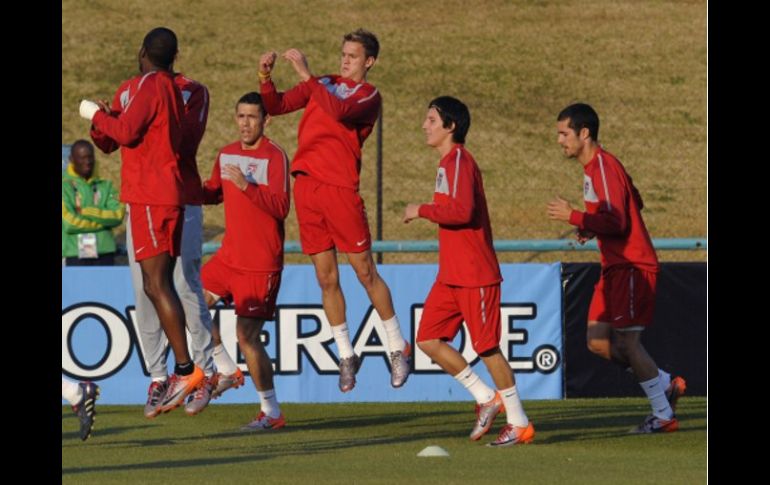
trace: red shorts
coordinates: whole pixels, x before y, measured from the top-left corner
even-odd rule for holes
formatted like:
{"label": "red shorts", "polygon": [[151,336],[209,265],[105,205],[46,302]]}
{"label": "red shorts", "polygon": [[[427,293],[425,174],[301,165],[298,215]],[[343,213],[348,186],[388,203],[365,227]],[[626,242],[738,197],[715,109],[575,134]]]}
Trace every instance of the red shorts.
{"label": "red shorts", "polygon": [[340,251],[346,253],[359,253],[371,248],[371,239],[364,202],[356,190],[321,183],[304,174],[297,174],[294,186],[294,202],[300,231],[300,237],[303,253],[310,255],[322,252],[336,247]]}
{"label": "red shorts", "polygon": [[655,304],[657,273],[633,268],[618,268],[603,272],[595,287],[588,314],[588,321],[595,321],[609,323],[614,328],[623,328],[631,326],[648,326],[652,323]]}
{"label": "red shorts", "polygon": [[184,208],[177,206],[155,205],[145,205],[131,203],[129,212],[135,258],[137,262],[148,259],[164,252],[168,252],[172,258],[180,255],[184,212]]}
{"label": "red shorts", "polygon": [[281,271],[264,273],[240,271],[224,264],[215,254],[201,269],[201,281],[205,290],[215,294],[228,303],[234,302],[236,315],[244,317],[270,320],[274,318],[277,296],[281,281]]}
{"label": "red shorts", "polygon": [[500,284],[472,288],[449,286],[436,281],[433,286],[425,302],[416,341],[418,342],[436,339],[449,341],[455,338],[464,320],[467,326],[474,351],[478,354],[499,347],[501,334],[500,299]]}

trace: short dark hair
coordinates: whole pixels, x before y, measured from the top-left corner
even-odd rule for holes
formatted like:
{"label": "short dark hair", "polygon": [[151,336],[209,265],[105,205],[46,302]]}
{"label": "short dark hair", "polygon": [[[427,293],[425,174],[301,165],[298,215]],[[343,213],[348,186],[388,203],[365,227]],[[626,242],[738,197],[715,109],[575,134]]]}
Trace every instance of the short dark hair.
{"label": "short dark hair", "polygon": [[176,34],[171,30],[164,27],[157,27],[149,32],[145,37],[142,44],[148,58],[155,66],[166,69],[171,66],[178,51],[178,44]]}
{"label": "short dark hair", "polygon": [[450,128],[454,122],[454,130],[452,133],[452,140],[457,143],[465,143],[465,138],[470,126],[471,120],[468,107],[462,101],[450,96],[442,96],[436,98],[429,103],[428,108],[435,108],[442,120],[444,128]]}
{"label": "short dark hair", "polygon": [[95,151],[93,145],[88,141],[84,139],[79,139],[74,142],[73,143],[70,148],[70,158],[72,157],[74,152],[77,147],[83,146],[88,148],[93,152]]}
{"label": "short dark hair", "polygon": [[377,58],[378,56],[380,47],[379,42],[375,34],[362,28],[358,28],[356,31],[348,33],[343,37],[343,42],[357,42],[363,45],[366,57],[372,57]]}
{"label": "short dark hair", "polygon": [[252,91],[244,95],[240,98],[236,104],[236,111],[239,104],[249,104],[256,105],[260,106],[260,109],[263,116],[267,114],[266,110],[262,101],[260,93]]}
{"label": "short dark hair", "polygon": [[589,105],[584,103],[575,103],[563,109],[557,117],[557,121],[562,121],[569,119],[568,126],[578,134],[583,128],[587,128],[590,136],[593,141],[598,142],[598,136],[600,123],[598,115],[594,109]]}

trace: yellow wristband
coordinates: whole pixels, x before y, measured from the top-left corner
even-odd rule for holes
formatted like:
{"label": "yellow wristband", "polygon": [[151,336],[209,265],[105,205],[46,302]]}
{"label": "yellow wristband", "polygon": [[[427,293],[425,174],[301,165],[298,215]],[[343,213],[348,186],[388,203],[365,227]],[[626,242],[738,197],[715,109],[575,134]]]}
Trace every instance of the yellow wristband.
{"label": "yellow wristband", "polygon": [[270,78],[271,76],[272,75],[268,72],[269,73],[263,73],[260,71],[258,71],[258,78],[261,80],[266,80]]}

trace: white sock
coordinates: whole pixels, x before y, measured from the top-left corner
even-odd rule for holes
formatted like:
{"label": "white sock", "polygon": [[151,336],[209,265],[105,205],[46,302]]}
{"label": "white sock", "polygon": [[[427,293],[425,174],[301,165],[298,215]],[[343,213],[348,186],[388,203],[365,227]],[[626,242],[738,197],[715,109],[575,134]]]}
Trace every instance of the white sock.
{"label": "white sock", "polygon": [[62,398],[66,399],[73,406],[78,404],[83,395],[82,390],[77,382],[73,382],[62,378]]}
{"label": "white sock", "polygon": [[499,394],[500,394],[505,407],[507,416],[507,422],[516,427],[525,427],[528,425],[529,421],[524,411],[516,386],[514,385],[513,387],[505,389],[499,390]]}
{"label": "white sock", "polygon": [[651,404],[653,415],[661,419],[670,420],[674,414],[665,395],[665,390],[662,386],[660,376],[657,376],[652,379],[640,383]]}
{"label": "white sock", "polygon": [[479,377],[478,375],[471,370],[470,366],[468,366],[453,377],[467,389],[473,396],[477,403],[481,404],[486,403],[493,399],[495,395],[495,391],[484,383]]}
{"label": "white sock", "polygon": [[348,327],[346,322],[339,325],[331,326],[332,333],[338,350],[339,358],[343,359],[354,356],[353,349],[350,340]]}
{"label": "white sock", "polygon": [[261,403],[261,411],[265,413],[269,417],[274,419],[279,417],[281,413],[274,388],[266,391],[257,391],[259,395]]}
{"label": "white sock", "polygon": [[151,378],[151,382],[158,382],[162,383],[167,381],[167,376],[163,376],[165,377],[153,377]]}
{"label": "white sock", "polygon": [[668,388],[671,382],[671,375],[668,373],[659,368],[659,375],[661,382],[662,388],[663,386],[664,391]]}
{"label": "white sock", "polygon": [[218,372],[224,375],[231,375],[235,373],[237,369],[237,366],[225,349],[223,344],[218,344],[213,351],[213,360]]}
{"label": "white sock", "polygon": [[402,351],[406,348],[406,342],[402,334],[399,321],[396,315],[391,318],[382,322],[387,334],[389,352]]}

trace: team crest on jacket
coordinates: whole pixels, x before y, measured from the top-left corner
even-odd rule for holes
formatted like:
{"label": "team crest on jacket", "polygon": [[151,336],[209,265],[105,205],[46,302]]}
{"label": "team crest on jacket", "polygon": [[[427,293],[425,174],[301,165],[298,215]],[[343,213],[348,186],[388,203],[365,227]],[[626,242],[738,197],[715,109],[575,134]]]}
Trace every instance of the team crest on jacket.
{"label": "team crest on jacket", "polygon": [[599,200],[593,186],[592,179],[588,175],[584,174],[584,200],[588,202],[592,202],[597,203]]}
{"label": "team crest on jacket", "polygon": [[444,167],[439,167],[437,173],[436,179],[435,192],[444,194],[449,195],[448,180],[447,181],[446,171]]}
{"label": "team crest on jacket", "polygon": [[357,84],[354,88],[349,88],[346,84],[341,82],[336,84],[331,83],[331,78],[327,77],[322,77],[318,82],[322,84],[328,91],[336,97],[343,100],[353,95],[363,84]]}
{"label": "team crest on jacket", "polygon": [[122,108],[125,109],[128,104],[130,97],[129,89],[127,89],[120,93],[120,103]]}
{"label": "team crest on jacket", "polygon": [[239,168],[248,182],[255,184],[268,185],[268,170],[269,160],[265,159],[249,157],[235,154],[222,154],[220,157],[220,169],[223,170],[226,165],[233,165]]}

